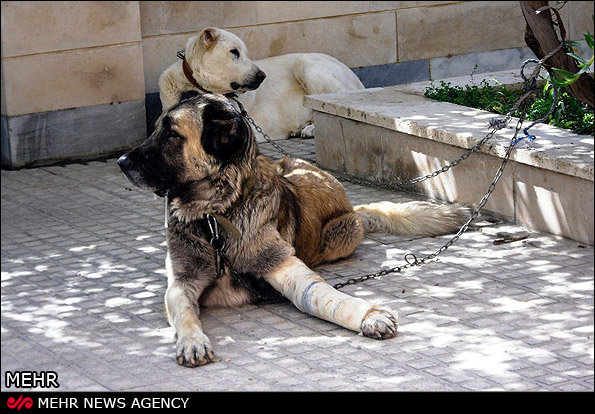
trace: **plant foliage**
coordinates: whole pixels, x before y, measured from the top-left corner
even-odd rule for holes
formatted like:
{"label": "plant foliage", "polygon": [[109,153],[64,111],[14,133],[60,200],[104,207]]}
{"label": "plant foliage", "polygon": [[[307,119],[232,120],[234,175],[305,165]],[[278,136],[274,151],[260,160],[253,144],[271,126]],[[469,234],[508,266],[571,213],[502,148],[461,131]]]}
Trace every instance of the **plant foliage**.
{"label": "plant foliage", "polygon": [[[482,80],[479,85],[473,83],[464,87],[454,86],[449,82],[440,81],[440,85],[427,88],[424,95],[429,98],[484,110],[501,114],[506,114],[513,106],[522,94],[520,90],[509,90],[501,85],[492,86],[486,80]],[[578,134],[593,134],[594,128],[594,115],[593,108],[577,100],[566,92],[560,91],[556,108],[549,118],[548,123],[558,127],[569,129]],[[543,95],[530,100],[526,120],[536,120],[546,116],[553,102],[553,94],[550,85],[546,84]]]}

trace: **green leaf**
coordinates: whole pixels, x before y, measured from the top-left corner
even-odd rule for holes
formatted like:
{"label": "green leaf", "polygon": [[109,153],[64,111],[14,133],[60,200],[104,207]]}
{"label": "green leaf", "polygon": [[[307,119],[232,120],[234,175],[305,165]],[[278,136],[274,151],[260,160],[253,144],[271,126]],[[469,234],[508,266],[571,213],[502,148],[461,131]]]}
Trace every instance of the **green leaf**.
{"label": "green leaf", "polygon": [[566,47],[573,47],[571,48],[578,47],[580,44],[576,41],[566,41],[565,43]]}
{"label": "green leaf", "polygon": [[581,63],[582,64],[586,64],[586,61],[581,57],[573,53],[567,53],[568,56],[570,56]]}
{"label": "green leaf", "polygon": [[567,80],[575,76],[575,74],[569,71],[563,69],[553,68],[551,69],[561,78],[565,80]]}
{"label": "green leaf", "polygon": [[[590,64],[585,64],[580,71],[576,73],[577,79],[581,75],[589,70]],[[592,64],[592,59],[591,62]]]}
{"label": "green leaf", "polygon": [[594,50],[594,41],[593,36],[592,34],[588,32],[588,33],[584,35],[585,40],[590,49]]}
{"label": "green leaf", "polygon": [[552,81],[554,84],[561,87],[570,85],[574,82],[580,77],[581,73],[575,74],[566,70],[556,68],[552,68],[552,69],[558,77]]}

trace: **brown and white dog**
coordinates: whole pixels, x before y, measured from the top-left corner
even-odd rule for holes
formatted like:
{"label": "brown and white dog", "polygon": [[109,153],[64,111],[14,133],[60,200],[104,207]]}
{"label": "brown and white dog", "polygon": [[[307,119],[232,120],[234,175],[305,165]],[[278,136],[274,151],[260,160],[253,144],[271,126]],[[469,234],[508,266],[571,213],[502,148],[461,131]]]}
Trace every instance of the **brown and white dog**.
{"label": "brown and white dog", "polygon": [[329,55],[317,53],[297,53],[271,57],[256,61],[250,60],[246,46],[242,40],[231,32],[216,28],[205,28],[199,35],[191,37],[186,44],[184,61],[177,61],[162,73],[159,80],[160,97],[164,111],[179,101],[182,92],[193,89],[198,91],[222,94],[235,93],[247,112],[272,139],[282,139],[291,136],[313,137],[312,111],[303,106],[303,99],[305,95],[363,89],[364,87],[357,77],[348,67]]}
{"label": "brown and white dog", "polygon": [[372,338],[381,339],[394,337],[397,331],[397,313],[389,308],[377,306],[335,290],[309,267],[350,256],[360,243],[366,231],[389,231],[394,233],[434,235],[454,231],[465,217],[466,209],[422,202],[400,204],[380,203],[353,208],[341,184],[329,174],[302,160],[286,158],[275,162],[259,154],[253,132],[243,117],[226,98],[220,95],[204,94],[183,101],[172,106],[158,121],[156,130],[144,143],[121,156],[117,163],[129,180],[137,186],[170,198],[166,265],[168,284],[165,300],[167,316],[177,335],[177,362],[187,366],[203,365],[216,359],[210,341],[203,331],[199,317],[201,306],[240,306],[279,292],[301,310]]}

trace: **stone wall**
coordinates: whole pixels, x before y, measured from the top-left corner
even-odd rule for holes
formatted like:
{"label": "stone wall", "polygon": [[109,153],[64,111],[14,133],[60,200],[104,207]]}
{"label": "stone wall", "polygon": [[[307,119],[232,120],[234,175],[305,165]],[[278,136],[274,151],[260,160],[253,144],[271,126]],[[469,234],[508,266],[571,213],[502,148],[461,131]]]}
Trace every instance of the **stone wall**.
{"label": "stone wall", "polygon": [[2,165],[12,167],[53,162],[63,159],[81,159],[100,155],[128,147],[145,136],[145,93],[139,6],[138,1],[118,2],[32,2],[2,1],[1,6],[2,83]]}
{"label": "stone wall", "polygon": [[[523,41],[524,22],[518,2],[388,1],[317,2],[249,1],[196,2],[174,1],[64,2],[30,2],[2,1],[2,166],[17,167],[66,159],[93,157],[125,148],[142,139],[160,110],[157,81],[161,72],[177,59],[174,53],[184,47],[187,39],[207,26],[226,28],[244,39],[253,59],[294,52],[321,52],[333,55],[353,69],[367,87],[383,86],[471,73],[477,63],[479,72],[516,68],[525,58],[533,57]],[[563,6],[562,15],[571,39],[580,39],[587,29],[592,30],[593,3],[573,1]]]}

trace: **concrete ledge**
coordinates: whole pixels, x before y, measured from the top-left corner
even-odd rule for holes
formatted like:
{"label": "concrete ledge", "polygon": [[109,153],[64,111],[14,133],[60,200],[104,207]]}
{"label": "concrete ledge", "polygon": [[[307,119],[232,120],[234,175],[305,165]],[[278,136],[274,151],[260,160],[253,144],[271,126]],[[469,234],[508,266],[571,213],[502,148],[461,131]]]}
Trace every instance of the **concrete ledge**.
{"label": "concrete ledge", "polygon": [[[317,163],[322,167],[373,180],[399,181],[430,173],[457,158],[489,132],[487,124],[496,114],[447,103],[437,102],[423,97],[423,91],[430,82],[342,93],[307,96],[304,104],[315,110]],[[536,230],[545,231],[593,245],[593,138],[539,123],[530,130],[538,138],[529,149],[520,143],[512,154],[511,160],[486,209]],[[448,172],[415,186],[414,190],[438,199],[475,205],[485,193],[494,176],[513,134],[517,119],[513,119],[507,128],[498,132],[482,150]],[[518,82],[518,76],[507,74],[485,74],[475,80],[497,78],[503,83]],[[465,77],[464,82],[469,83],[469,77]]]}
{"label": "concrete ledge", "polygon": [[[490,119],[499,116],[489,112],[448,103],[434,101],[415,93],[422,87],[415,85],[397,86],[339,93],[307,96],[304,101],[306,106],[317,111],[409,134],[462,148],[469,148],[486,135],[488,131],[487,124]],[[539,123],[530,130],[538,137],[530,149],[524,149],[521,144],[511,156],[513,161],[578,177],[593,181],[594,174],[593,163],[593,137],[588,135],[578,135],[566,130]],[[498,132],[482,152],[500,157],[504,154],[516,122],[513,117],[507,128]],[[423,86],[431,82],[422,82]]]}
{"label": "concrete ledge", "polygon": [[46,165],[62,161],[91,159],[110,154],[130,147],[141,142],[146,138],[145,104],[144,100],[115,104],[109,104],[16,116],[2,116],[2,135],[1,140],[2,158],[2,167],[13,168]]}

